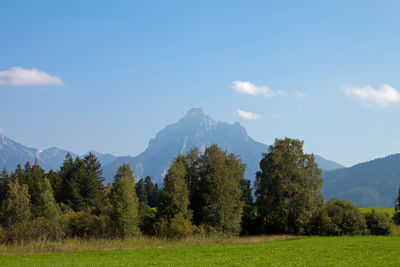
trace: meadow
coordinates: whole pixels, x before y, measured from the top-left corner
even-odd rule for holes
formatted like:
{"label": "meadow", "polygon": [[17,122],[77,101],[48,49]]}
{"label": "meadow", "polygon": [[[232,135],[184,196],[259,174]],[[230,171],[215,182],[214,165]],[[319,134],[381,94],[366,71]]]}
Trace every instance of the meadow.
{"label": "meadow", "polygon": [[149,248],[127,250],[54,253],[7,256],[1,256],[0,261],[0,266],[154,266],[267,266],[361,266],[400,265],[400,237],[394,236],[348,236],[344,237],[302,237],[290,239],[241,244],[226,244],[199,246],[188,246]]}

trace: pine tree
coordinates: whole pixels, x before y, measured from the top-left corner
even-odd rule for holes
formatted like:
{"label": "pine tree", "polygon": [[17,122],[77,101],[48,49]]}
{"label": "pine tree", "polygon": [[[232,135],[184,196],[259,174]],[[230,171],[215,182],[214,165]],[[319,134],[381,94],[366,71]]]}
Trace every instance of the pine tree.
{"label": "pine tree", "polygon": [[147,206],[148,200],[148,198],[145,186],[144,180],[142,179],[140,179],[136,184],[136,193],[139,200],[139,202],[144,202]]}
{"label": "pine tree", "polygon": [[97,213],[100,213],[103,197],[104,197],[103,192],[103,186],[104,178],[102,174],[101,164],[100,163],[94,154],[90,153],[83,158],[83,163],[85,174],[82,178],[80,186],[80,192],[84,202],[84,205],[90,207],[95,208]]}
{"label": "pine tree", "polygon": [[148,205],[151,207],[156,207],[157,205],[156,197],[157,197],[158,192],[156,192],[155,187],[155,186],[152,181],[150,176],[146,176],[144,182],[148,200]]}
{"label": "pine tree", "polygon": [[110,219],[111,228],[115,235],[121,237],[132,236],[138,234],[138,199],[135,190],[135,179],[133,173],[129,164],[124,164],[119,167],[114,178],[110,195],[110,201],[112,205],[112,209]]}
{"label": "pine tree", "polygon": [[1,203],[5,200],[7,194],[8,188],[8,184],[10,177],[6,169],[4,168],[0,173],[0,205],[1,207]]}
{"label": "pine tree", "polygon": [[264,154],[260,164],[260,170],[256,175],[255,188],[256,186],[257,208],[258,212],[262,220],[267,222],[268,231],[291,233],[302,233],[313,214],[323,203],[323,199],[320,189],[322,185],[321,171],[315,162],[313,155],[304,154],[302,147],[304,142],[294,139],[286,138],[284,139],[276,139],[274,144],[269,147],[269,154]]}

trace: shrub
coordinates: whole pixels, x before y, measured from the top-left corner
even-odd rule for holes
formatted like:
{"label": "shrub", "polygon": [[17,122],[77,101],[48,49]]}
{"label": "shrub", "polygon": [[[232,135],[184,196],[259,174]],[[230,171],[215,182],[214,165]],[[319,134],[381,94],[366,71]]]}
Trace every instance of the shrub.
{"label": "shrub", "polygon": [[84,212],[71,213],[69,217],[68,228],[68,235],[71,237],[89,238],[94,237],[102,237],[106,231],[106,218],[103,216],[98,216]]}
{"label": "shrub", "polygon": [[363,234],[366,230],[366,226],[365,219],[362,215],[359,210],[354,204],[349,201],[340,199],[332,199],[324,206],[318,211],[314,214],[308,226],[308,234],[325,235],[346,235]]}
{"label": "shrub", "polygon": [[63,225],[59,219],[50,220],[43,217],[39,217],[31,221],[28,221],[17,223],[1,231],[1,243],[9,243],[26,241],[43,240],[60,240],[65,237],[65,229]]}
{"label": "shrub", "polygon": [[158,218],[154,225],[155,225],[155,234],[160,237],[171,238],[181,238],[186,237],[192,235],[195,228],[190,221],[186,219],[183,213],[178,213],[175,217],[170,220],[168,220],[164,218]]}
{"label": "shrub", "polygon": [[170,237],[181,238],[189,236],[193,234],[193,226],[191,222],[185,218],[183,214],[179,212],[171,221],[169,227],[169,233]]}
{"label": "shrub", "polygon": [[367,227],[371,235],[388,235],[391,233],[391,229],[392,221],[389,214],[384,212],[376,212],[373,208],[372,211],[364,214],[366,222]]}

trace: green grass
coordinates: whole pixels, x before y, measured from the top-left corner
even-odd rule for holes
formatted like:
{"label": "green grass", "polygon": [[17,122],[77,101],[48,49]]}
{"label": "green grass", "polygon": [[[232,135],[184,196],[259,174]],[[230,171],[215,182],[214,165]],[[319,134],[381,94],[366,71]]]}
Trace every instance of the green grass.
{"label": "green grass", "polygon": [[364,208],[359,208],[362,213],[370,211],[373,209],[378,212],[385,212],[389,214],[391,216],[393,216],[395,212],[395,209],[394,208],[386,207],[368,207]]}
{"label": "green grass", "polygon": [[355,237],[320,237],[302,238],[278,241],[247,244],[198,246],[151,248],[131,250],[85,252],[56,253],[10,256],[1,256],[0,261],[0,266],[153,266],[278,266],[385,266],[389,265],[400,266],[400,237],[392,236],[381,237],[377,236],[357,236]]}

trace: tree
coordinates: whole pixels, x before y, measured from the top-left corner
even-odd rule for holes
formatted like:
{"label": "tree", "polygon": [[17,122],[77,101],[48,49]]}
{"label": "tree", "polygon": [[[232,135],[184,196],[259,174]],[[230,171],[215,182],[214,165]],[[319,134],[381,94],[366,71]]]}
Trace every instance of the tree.
{"label": "tree", "polygon": [[395,213],[392,218],[394,223],[397,225],[399,225],[400,223],[400,188],[399,186],[398,192],[398,196],[396,200],[395,207]]}
{"label": "tree", "polygon": [[123,164],[118,169],[113,182],[110,197],[110,201],[112,206],[111,217],[111,228],[114,234],[121,237],[132,236],[138,233],[138,199],[135,190],[135,179],[133,173],[129,164]]}
{"label": "tree", "polygon": [[153,183],[150,176],[146,176],[144,180],[145,186],[146,191],[148,200],[148,205],[151,207],[155,207],[157,206],[158,196],[159,194],[158,185]]}
{"label": "tree", "polygon": [[164,187],[161,193],[160,198],[160,202],[158,206],[158,214],[162,217],[169,219],[174,218],[178,213],[182,213],[185,218],[190,219],[191,215],[188,209],[189,203],[189,193],[188,186],[186,180],[187,171],[187,166],[185,157],[179,154],[173,161],[169,169],[167,174],[164,179]]}
{"label": "tree", "polygon": [[9,187],[7,196],[6,200],[2,204],[2,213],[3,221],[6,226],[11,226],[17,223],[29,220],[31,216],[30,203],[30,198],[28,190],[28,186],[24,184],[21,184],[18,180],[14,179],[8,183],[8,187]]}
{"label": "tree", "polygon": [[59,201],[68,205],[75,211],[84,211],[100,213],[104,195],[103,186],[102,182],[104,181],[102,174],[101,165],[94,154],[90,153],[85,156],[83,160],[78,157],[74,160],[70,154],[67,154],[63,164],[60,169],[59,174],[62,180],[59,192]]}
{"label": "tree", "polygon": [[0,173],[0,205],[1,207],[1,203],[5,200],[7,194],[8,188],[8,184],[10,177],[6,169],[4,168]]}
{"label": "tree", "polygon": [[307,224],[316,210],[323,204],[323,199],[320,189],[322,185],[321,171],[315,162],[313,155],[308,155],[303,152],[303,142],[295,139],[286,138],[284,139],[276,139],[274,144],[269,147],[269,153],[264,153],[260,163],[260,171],[257,172],[255,184],[256,192],[256,202],[258,213],[266,224],[269,231],[291,233],[303,233]]}
{"label": "tree", "polygon": [[53,191],[52,187],[50,183],[46,178],[42,183],[41,186],[41,190],[39,202],[38,203],[36,208],[35,206],[36,214],[37,216],[52,220],[57,218],[60,212],[59,207],[54,198]]}
{"label": "tree", "polygon": [[147,206],[148,202],[148,198],[145,186],[144,180],[142,179],[140,179],[136,184],[136,194],[139,200],[139,202],[143,202],[146,203]]}
{"label": "tree", "polygon": [[246,234],[244,235],[252,234],[258,231],[258,229],[254,229],[253,221],[254,207],[250,180],[246,179],[242,179],[244,180],[241,180],[240,185],[242,191],[242,195],[241,199],[243,204],[243,212],[241,222],[241,234]]}
{"label": "tree", "polygon": [[243,204],[241,199],[242,195],[240,184],[244,178],[245,166],[237,156],[233,154],[228,155],[226,151],[222,151],[217,145],[212,145],[205,150],[205,152],[202,157],[202,168],[199,188],[201,193],[202,202],[201,219],[202,223],[212,226],[218,231],[222,233],[230,233],[234,234],[239,233]]}
{"label": "tree", "polygon": [[84,157],[83,162],[83,166],[85,171],[85,175],[82,178],[80,186],[80,192],[84,202],[84,205],[95,208],[97,213],[99,214],[101,209],[102,203],[104,196],[103,191],[104,187],[103,186],[104,178],[102,174],[101,164],[93,153],[90,153]]}

